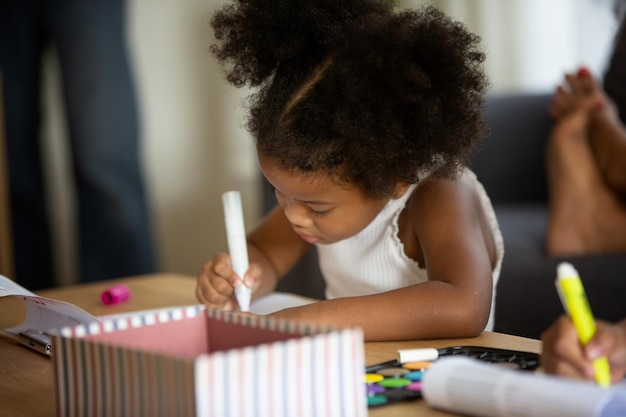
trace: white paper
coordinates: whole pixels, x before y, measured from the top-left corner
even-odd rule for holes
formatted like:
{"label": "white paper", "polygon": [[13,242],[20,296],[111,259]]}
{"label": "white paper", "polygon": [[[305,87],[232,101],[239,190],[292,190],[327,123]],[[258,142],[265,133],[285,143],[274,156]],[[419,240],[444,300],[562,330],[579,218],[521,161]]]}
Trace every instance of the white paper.
{"label": "white paper", "polygon": [[251,304],[250,311],[252,313],[262,315],[270,314],[283,309],[302,306],[319,301],[319,300],[314,299],[290,293],[284,293],[276,292],[256,300]]}
{"label": "white paper", "polygon": [[0,274],[0,297],[15,295],[37,296],[35,294],[28,290],[6,277]]}
{"label": "white paper", "polygon": [[621,417],[626,416],[626,387],[619,385],[606,390],[592,383],[525,371],[500,368],[496,365],[465,357],[444,357],[436,361],[424,375],[422,393],[429,406],[473,416],[490,417]]}
{"label": "white paper", "polygon": [[20,332],[30,330],[38,330],[46,332],[68,326],[75,326],[81,324],[87,324],[98,321],[97,318],[80,308],[70,303],[38,296],[4,276],[0,275],[0,298],[9,296],[21,299],[24,303],[26,314],[24,321],[18,325],[7,329],[3,329],[3,333],[8,336],[15,339]]}
{"label": "white paper", "polygon": [[[287,293],[275,292],[255,300],[250,304],[250,313],[260,315],[266,315],[288,308],[297,307],[320,301],[318,300],[291,293]],[[157,312],[162,310],[162,308],[157,309],[113,314],[112,315],[98,316],[98,319],[103,320],[126,318],[141,314]],[[192,307],[190,306],[179,306],[179,308]]]}

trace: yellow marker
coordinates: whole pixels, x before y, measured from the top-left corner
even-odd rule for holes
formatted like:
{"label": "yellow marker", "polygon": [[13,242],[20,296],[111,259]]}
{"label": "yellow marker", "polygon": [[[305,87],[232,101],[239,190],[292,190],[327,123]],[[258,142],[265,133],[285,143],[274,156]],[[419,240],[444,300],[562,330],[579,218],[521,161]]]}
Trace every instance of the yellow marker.
{"label": "yellow marker", "polygon": [[[596,331],[595,321],[593,316],[581,281],[577,271],[570,263],[562,262],[557,266],[557,272],[556,287],[565,310],[572,320],[577,332],[580,342],[584,347],[594,335]],[[609,387],[611,383],[610,380],[610,370],[608,361],[606,357],[602,357],[595,360],[593,364],[596,382],[603,387]]]}

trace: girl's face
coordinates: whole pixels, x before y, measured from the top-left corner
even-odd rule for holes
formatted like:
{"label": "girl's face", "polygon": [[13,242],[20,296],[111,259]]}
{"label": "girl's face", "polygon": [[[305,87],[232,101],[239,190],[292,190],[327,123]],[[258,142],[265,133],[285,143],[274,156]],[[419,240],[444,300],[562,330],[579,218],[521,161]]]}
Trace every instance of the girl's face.
{"label": "girl's face", "polygon": [[304,240],[310,243],[318,243],[327,244],[337,242],[355,235],[366,227],[377,215],[387,202],[387,198],[374,199],[370,197],[366,197],[360,189],[349,185],[339,185],[332,181],[330,177],[324,174],[305,175],[298,173],[290,173],[281,169],[269,159],[259,155],[260,167],[264,175],[274,188],[278,202],[294,231]]}

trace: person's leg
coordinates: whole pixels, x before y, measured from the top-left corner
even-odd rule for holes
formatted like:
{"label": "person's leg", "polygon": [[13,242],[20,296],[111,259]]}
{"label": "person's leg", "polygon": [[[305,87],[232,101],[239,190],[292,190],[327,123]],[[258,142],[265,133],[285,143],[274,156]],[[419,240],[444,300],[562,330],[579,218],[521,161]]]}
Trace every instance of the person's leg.
{"label": "person's leg", "polygon": [[139,144],[137,105],[125,37],[125,3],[121,0],[55,0],[57,5],[54,30],[60,57],[76,180],[79,218],[81,281],[91,281],[153,272],[155,268],[147,200],[142,171]]}
{"label": "person's leg", "polygon": [[567,85],[558,89],[554,97],[551,113],[555,120],[555,125],[546,149],[548,182],[550,198],[550,210],[546,241],[546,250],[549,255],[557,256],[620,252],[626,252],[626,206],[621,198],[608,186],[599,170],[590,142],[596,123],[603,122],[614,111],[600,88],[595,84],[589,83],[590,77],[571,75],[566,76]]}
{"label": "person's leg", "polygon": [[588,72],[584,72],[579,78],[582,86],[590,95],[599,96],[600,100],[607,103],[605,111],[593,112],[590,119],[589,140],[597,163],[604,179],[610,188],[622,198],[626,198],[626,128],[619,116],[619,109],[611,99],[604,92],[602,88]]}
{"label": "person's leg", "polygon": [[0,72],[2,77],[4,114],[10,189],[12,228],[15,262],[15,276],[11,277],[24,287],[31,290],[53,287],[55,282],[51,243],[50,228],[42,172],[40,138],[40,112],[39,103],[40,95],[41,55],[47,40],[44,24],[45,11],[38,2],[27,0],[3,0],[0,4]]}

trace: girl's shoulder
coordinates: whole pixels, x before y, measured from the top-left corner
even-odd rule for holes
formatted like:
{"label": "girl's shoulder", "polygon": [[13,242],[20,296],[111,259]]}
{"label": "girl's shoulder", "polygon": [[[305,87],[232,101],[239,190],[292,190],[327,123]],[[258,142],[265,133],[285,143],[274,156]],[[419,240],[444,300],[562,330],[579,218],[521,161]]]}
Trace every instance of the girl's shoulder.
{"label": "girl's shoulder", "polygon": [[398,234],[405,247],[408,255],[417,260],[423,260],[423,245],[430,246],[434,241],[436,245],[441,244],[442,240],[456,239],[459,234],[472,228],[478,222],[482,224],[486,217],[483,204],[481,202],[481,195],[475,175],[470,170],[465,170],[455,179],[432,177],[427,177],[415,186],[400,217]]}
{"label": "girl's shoulder", "polygon": [[481,187],[474,173],[468,169],[464,169],[457,178],[442,178],[431,176],[425,178],[417,184],[407,202],[406,208],[409,213],[418,217],[425,216],[441,216],[445,213],[456,213],[475,209],[476,203],[480,201],[481,195]]}

